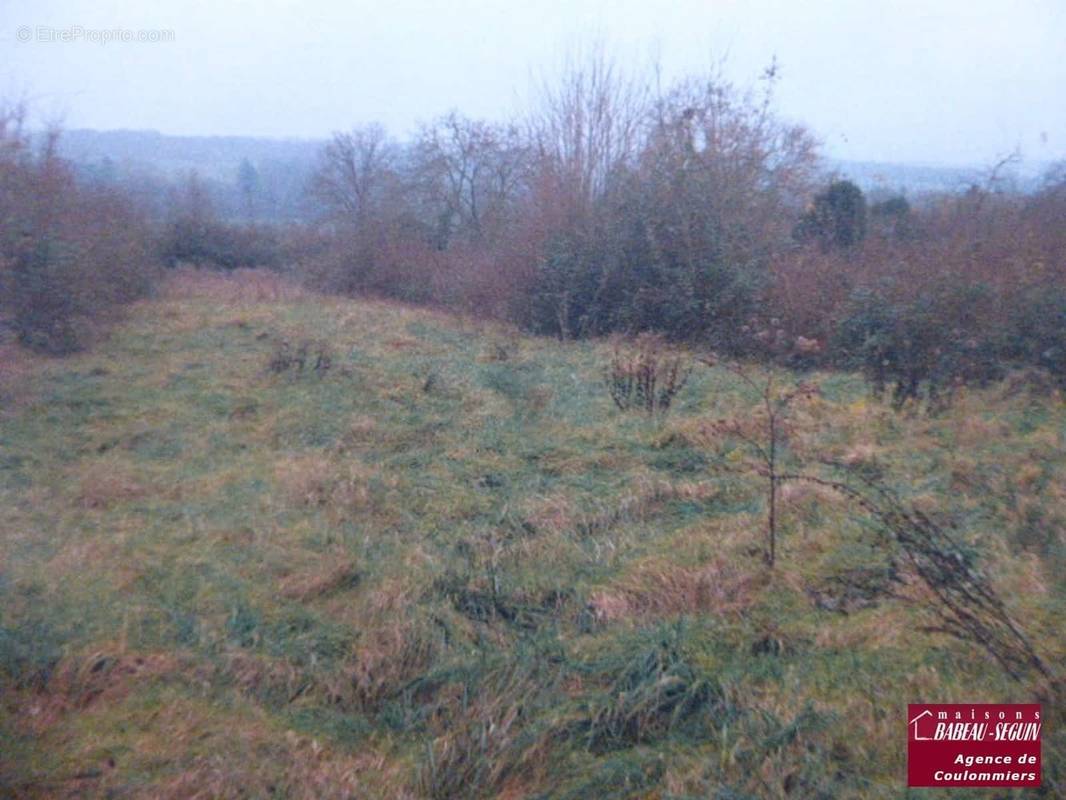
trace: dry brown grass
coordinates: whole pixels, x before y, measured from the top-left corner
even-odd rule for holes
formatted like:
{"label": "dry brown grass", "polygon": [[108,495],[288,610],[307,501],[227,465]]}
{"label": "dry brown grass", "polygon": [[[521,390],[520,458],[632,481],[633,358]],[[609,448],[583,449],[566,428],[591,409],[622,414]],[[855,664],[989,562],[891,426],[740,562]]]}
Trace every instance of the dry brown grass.
{"label": "dry brown grass", "polygon": [[714,482],[672,482],[647,476],[641,476],[636,479],[632,490],[614,501],[603,511],[579,516],[576,522],[575,529],[585,534],[601,532],[620,524],[644,521],[660,510],[665,503],[676,500],[704,501],[716,495],[720,489]]}
{"label": "dry brown grass", "polygon": [[244,692],[250,695],[281,694],[290,699],[294,699],[302,685],[302,675],[288,659],[276,658],[245,651],[237,651],[226,654],[222,671]]}
{"label": "dry brown grass", "polygon": [[63,542],[46,564],[46,574],[58,585],[65,580],[69,580],[71,575],[100,574],[106,573],[118,586],[127,587],[140,576],[143,565],[131,563],[123,557],[123,543],[128,531],[112,530],[112,538],[95,537],[91,538],[72,538]]}
{"label": "dry brown grass", "polygon": [[[316,508],[324,508],[342,518],[352,513],[376,509],[384,501],[372,484],[379,477],[374,470],[349,457],[339,461],[316,453],[283,458],[275,462],[275,478],[289,501],[295,505]],[[395,488],[397,481],[386,476],[379,481],[382,493],[386,494]]]}
{"label": "dry brown grass", "polygon": [[118,504],[143,497],[150,491],[144,484],[143,479],[139,479],[128,466],[114,464],[103,470],[98,466],[92,469],[85,469],[79,481],[78,502],[85,509],[108,509]]}
{"label": "dry brown grass", "polygon": [[277,774],[271,778],[251,773],[246,767],[227,759],[206,756],[199,758],[178,776],[139,796],[171,800],[217,800],[275,795],[282,783],[286,796],[298,800],[317,800],[328,797],[361,798],[379,798],[391,800],[407,800],[416,797],[403,783],[405,776],[399,766],[389,763],[384,756],[369,753],[354,755],[338,753],[325,748],[315,740],[296,738],[280,755],[281,761],[276,766]]}
{"label": "dry brown grass", "polygon": [[956,446],[975,449],[987,445],[990,441],[1006,437],[1010,432],[1009,426],[1002,421],[986,419],[975,414],[958,414],[953,417],[954,425],[955,442]]}
{"label": "dry brown grass", "polygon": [[32,396],[27,379],[36,374],[40,373],[47,359],[9,342],[0,340],[0,415],[10,414],[23,407]]}
{"label": "dry brown grass", "polygon": [[181,267],[169,271],[160,288],[159,295],[166,300],[187,300],[204,299],[215,303],[234,304],[287,302],[313,299],[317,295],[284,276],[269,270],[241,268],[226,272],[190,267]]}
{"label": "dry brown grass", "polygon": [[883,455],[883,449],[869,443],[860,442],[846,449],[839,457],[840,462],[849,467],[870,466],[877,464],[879,460]]}
{"label": "dry brown grass", "polygon": [[[409,769],[403,761],[389,757],[389,743],[367,740],[356,753],[332,747],[328,743],[279,727],[259,710],[239,701],[222,717],[208,703],[182,698],[151,712],[150,720],[143,717],[144,711],[134,706],[127,709],[131,716],[127,724],[138,732],[137,747],[131,750],[120,746],[115,756],[101,755],[101,741],[69,754],[68,775],[32,787],[26,797],[73,798],[121,796],[149,800],[211,800],[279,796],[303,800],[326,798],[383,798],[411,800],[415,797],[409,787]],[[125,769],[150,766],[167,765],[147,780],[129,781]],[[174,759],[175,748],[183,755]]]}
{"label": "dry brown grass", "polygon": [[325,596],[342,589],[350,587],[359,580],[360,573],[354,560],[341,555],[329,557],[323,562],[317,563],[310,568],[293,573],[282,579],[279,585],[279,593],[286,598],[306,602]]}
{"label": "dry brown grass", "polygon": [[712,613],[722,615],[740,615],[756,602],[760,588],[765,584],[766,576],[762,573],[745,572],[735,562],[719,559],[700,567],[684,567],[661,558],[649,558],[637,563],[620,580],[592,594],[589,601],[589,609],[597,620],[604,623],[633,618],[655,619],[695,613]]}
{"label": "dry brown grass", "polygon": [[896,649],[912,646],[918,624],[913,615],[898,607],[885,605],[869,609],[858,615],[851,615],[820,627],[815,634],[814,643],[817,647],[838,650],[845,650],[858,648],[885,649]]}
{"label": "dry brown grass", "polygon": [[1014,480],[1018,488],[1025,490],[1029,490],[1033,489],[1035,485],[1045,474],[1045,468],[1043,464],[1039,463],[1029,463],[1020,466],[1014,475]]}
{"label": "dry brown grass", "polygon": [[[298,800],[316,800],[327,797],[378,797],[384,800],[404,800],[415,797],[404,785],[388,787],[378,774],[368,779],[367,771],[380,769],[386,765],[381,758],[371,759],[328,753],[310,746],[294,751],[286,762],[280,776],[286,785],[286,796]],[[218,758],[203,757],[198,760],[194,765],[161,787],[153,787],[140,797],[164,800],[221,800],[231,798],[264,797],[275,794],[276,784],[238,768],[232,767]]]}
{"label": "dry brown grass", "polygon": [[417,350],[421,348],[421,341],[408,337],[395,337],[386,340],[383,345],[390,350]]}
{"label": "dry brown grass", "polygon": [[347,430],[342,436],[337,446],[338,452],[342,454],[350,450],[357,450],[374,442],[379,434],[378,424],[374,418],[368,415],[354,415],[350,421]]}
{"label": "dry brown grass", "polygon": [[344,611],[358,621],[360,635],[349,662],[332,685],[331,693],[336,701],[371,708],[427,669],[434,659],[440,647],[440,633],[412,614],[422,589],[413,576],[419,565],[412,562],[408,574],[385,577],[361,593],[357,602]]}
{"label": "dry brown grass", "polygon": [[401,619],[390,623],[380,624],[364,630],[357,646],[353,661],[345,673],[347,684],[336,699],[354,701],[360,708],[375,709],[383,700],[399,691],[414,678],[424,674],[434,661],[439,650],[439,632],[428,629],[417,621]]}
{"label": "dry brown grass", "polygon": [[559,535],[573,528],[579,515],[570,498],[562,494],[546,496],[539,496],[528,499],[520,512],[524,523],[540,533]]}
{"label": "dry brown grass", "polygon": [[780,508],[793,510],[801,514],[814,512],[830,508],[840,507],[843,502],[838,492],[827,487],[807,482],[784,482],[780,487],[778,497]]}
{"label": "dry brown grass", "polygon": [[82,712],[95,705],[112,706],[122,701],[141,683],[155,679],[180,677],[191,672],[193,661],[178,652],[140,653],[123,653],[121,643],[112,647],[86,655],[72,656],[62,658],[50,675],[46,684],[35,692],[24,694],[16,699],[19,709],[18,718],[32,733],[39,735],[54,726],[63,724],[69,714]]}
{"label": "dry brown grass", "polygon": [[277,462],[274,469],[275,477],[289,500],[294,504],[308,506],[323,506],[330,502],[337,479],[336,469],[332,461],[322,455],[312,454],[283,459]]}

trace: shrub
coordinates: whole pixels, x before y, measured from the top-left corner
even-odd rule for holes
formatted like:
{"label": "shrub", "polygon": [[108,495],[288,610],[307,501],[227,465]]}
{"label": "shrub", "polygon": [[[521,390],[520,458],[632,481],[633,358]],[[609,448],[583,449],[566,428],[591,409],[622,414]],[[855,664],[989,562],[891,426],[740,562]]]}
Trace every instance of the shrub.
{"label": "shrub", "polygon": [[987,291],[981,286],[946,289],[911,300],[894,301],[881,291],[865,289],[854,292],[837,327],[834,344],[838,363],[845,367],[861,369],[877,397],[882,397],[889,384],[893,384],[892,403],[899,410],[909,399],[918,402],[924,396],[931,408],[949,399],[945,394],[964,382],[984,383],[1002,374],[999,348],[982,329],[979,309],[987,298]]}
{"label": "shrub", "polygon": [[858,186],[847,180],[835,180],[823,191],[816,195],[811,206],[801,218],[795,230],[795,238],[800,241],[817,241],[825,251],[834,248],[848,249],[856,245],[866,236],[866,202],[864,194]]}
{"label": "shrub", "polygon": [[802,128],[782,122],[770,110],[772,73],[757,93],[740,91],[716,74],[681,81],[659,93],[649,79],[626,78],[600,54],[584,65],[570,65],[559,86],[549,88],[525,125],[503,128],[451,114],[424,128],[412,146],[401,146],[376,125],[337,135],[325,149],[313,188],[325,214],[322,229],[332,243],[302,264],[317,286],[339,292],[378,294],[510,317],[536,332],[566,339],[616,332],[658,331],[673,339],[707,339],[717,348],[731,352],[734,332],[750,312],[763,285],[771,254],[790,244],[795,209],[808,192],[815,164],[813,140]]}
{"label": "shrub", "polygon": [[273,268],[281,266],[281,247],[276,234],[270,227],[250,225],[228,225],[216,220],[208,220],[184,216],[172,222],[167,228],[160,244],[160,255],[165,264],[172,267],[182,263],[217,267],[223,269],[234,269],[242,267],[266,267]]}
{"label": "shrub", "polygon": [[1014,300],[1005,345],[1006,355],[1049,371],[1061,386],[1066,387],[1066,288],[1040,288],[1021,293]]}
{"label": "shrub", "polygon": [[599,257],[593,249],[582,246],[574,237],[560,236],[548,247],[546,255],[538,261],[532,281],[526,323],[534,332],[556,336],[564,340],[610,329],[605,309],[598,299],[597,294],[606,277]]}
{"label": "shrub", "polygon": [[879,201],[872,204],[869,209],[871,221],[874,225],[875,232],[884,238],[890,238],[905,239],[910,233],[910,222],[911,208],[906,198],[902,195],[895,195]]}
{"label": "shrub", "polygon": [[14,112],[0,113],[0,312],[10,312],[17,339],[24,345],[51,354],[65,354],[83,347],[93,326],[114,309],[148,292],[154,275],[145,223],[127,198],[112,188],[79,184],[70,166],[56,155],[57,133],[49,136],[42,147],[35,150],[21,128],[21,116]]}
{"label": "shrub", "polygon": [[[759,396],[759,413],[753,414],[751,422],[759,429],[754,430],[736,420],[720,420],[711,424],[707,429],[712,435],[735,437],[743,443],[755,460],[755,473],[767,481],[767,505],[766,546],[763,559],[771,569],[776,561],[777,542],[778,496],[783,480],[781,476],[785,435],[791,405],[794,401],[814,397],[821,392],[816,384],[803,383],[787,391],[776,386],[772,369],[756,380],[742,364],[726,364],[727,368]],[[715,366],[714,357],[703,360],[709,366]],[[736,469],[731,464],[727,469]]]}
{"label": "shrub", "polygon": [[900,497],[896,492],[878,481],[852,472],[850,477],[858,479],[859,489],[847,482],[806,475],[787,475],[785,479],[812,482],[837,491],[873,518],[881,530],[879,546],[885,550],[885,558],[911,574],[901,580],[897,574],[891,580],[904,584],[920,581],[927,591],[913,598],[917,605],[936,621],[927,630],[948,635],[981,648],[999,664],[1007,675],[1018,681],[1034,672],[1044,679],[1052,679],[1050,669],[999,595],[991,581],[978,564],[978,553],[959,539],[951,522],[943,523]]}
{"label": "shrub", "polygon": [[328,342],[321,340],[303,339],[293,343],[285,339],[278,342],[267,364],[267,369],[274,374],[292,373],[302,374],[307,370],[313,371],[316,375],[322,376],[332,368],[334,357],[333,349]]}

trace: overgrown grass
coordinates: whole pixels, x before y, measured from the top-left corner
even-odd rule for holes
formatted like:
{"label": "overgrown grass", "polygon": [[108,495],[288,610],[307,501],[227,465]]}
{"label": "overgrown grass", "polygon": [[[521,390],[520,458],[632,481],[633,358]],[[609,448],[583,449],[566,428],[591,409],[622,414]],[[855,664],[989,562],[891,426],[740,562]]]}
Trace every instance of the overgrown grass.
{"label": "overgrown grass", "polygon": [[[758,401],[734,375],[715,367],[696,370],[664,419],[621,414],[602,387],[608,345],[523,338],[506,329],[387,304],[323,298],[185,275],[157,300],[137,305],[129,322],[94,352],[22,369],[0,418],[0,793],[17,796],[218,797],[896,797],[904,795],[906,702],[1031,702],[1040,686],[1010,680],[978,649],[925,630],[920,606],[856,589],[890,570],[870,545],[872,523],[831,493],[796,484],[783,487],[778,564],[771,571],[761,562],[762,482],[744,475],[740,443],[709,434],[709,420],[750,422]],[[831,458],[865,469],[930,514],[950,515],[1048,664],[1064,663],[1066,411],[1059,397],[1006,396],[995,387],[965,396],[941,417],[899,414],[868,399],[859,377],[807,374],[822,390],[792,410],[784,440],[787,466]],[[1044,791],[1050,798],[1064,788],[1062,705],[1045,699]],[[279,340],[329,342],[330,369],[270,370]]]}

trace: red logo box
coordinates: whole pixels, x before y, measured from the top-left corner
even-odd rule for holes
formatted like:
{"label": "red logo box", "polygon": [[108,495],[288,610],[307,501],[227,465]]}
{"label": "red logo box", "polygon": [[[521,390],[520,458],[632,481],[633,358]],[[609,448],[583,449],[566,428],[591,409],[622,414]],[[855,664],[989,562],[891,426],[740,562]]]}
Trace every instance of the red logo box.
{"label": "red logo box", "polygon": [[1037,787],[1041,785],[1041,741],[1042,717],[1040,704],[909,704],[908,709],[908,787]]}

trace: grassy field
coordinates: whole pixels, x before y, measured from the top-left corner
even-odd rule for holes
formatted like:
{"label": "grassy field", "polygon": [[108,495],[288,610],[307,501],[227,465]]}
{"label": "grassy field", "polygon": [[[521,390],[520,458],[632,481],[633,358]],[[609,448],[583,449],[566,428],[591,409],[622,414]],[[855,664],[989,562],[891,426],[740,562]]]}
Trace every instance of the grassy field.
{"label": "grassy field", "polygon": [[[831,490],[801,483],[782,487],[778,564],[762,564],[766,493],[740,441],[713,432],[715,419],[755,426],[758,397],[727,369],[700,366],[663,420],[617,411],[602,384],[608,345],[526,338],[508,329],[388,304],[317,297],[264,278],[230,279],[184,274],[89,353],[51,362],[8,354],[0,394],[0,797],[686,798],[904,797],[907,702],[1031,702],[1042,690],[1034,679],[1012,680],[978,647],[929,630],[919,586],[902,582],[901,598],[840,592],[841,577],[878,568],[877,526]],[[785,464],[797,468],[829,457],[867,466],[917,508],[950,517],[1047,663],[1060,670],[1066,651],[1062,614],[1066,608],[1066,408],[1060,398],[997,386],[964,394],[943,414],[899,413],[871,400],[856,375],[814,374],[818,392],[793,404],[786,430]],[[1063,707],[1045,699],[1044,796],[1063,796],[1066,774]],[[312,342],[304,368],[268,369],[282,342]],[[318,341],[332,359],[314,370]],[[953,797],[1011,796],[960,789]]]}

